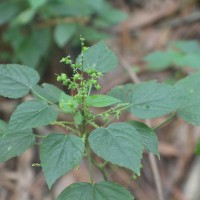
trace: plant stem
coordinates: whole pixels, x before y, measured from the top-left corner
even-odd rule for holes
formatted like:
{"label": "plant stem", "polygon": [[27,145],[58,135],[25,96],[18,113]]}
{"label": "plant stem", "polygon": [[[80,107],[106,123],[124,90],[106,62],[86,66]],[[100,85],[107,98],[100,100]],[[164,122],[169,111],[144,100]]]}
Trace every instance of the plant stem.
{"label": "plant stem", "polygon": [[[156,162],[155,156],[151,153],[148,154],[150,164],[153,174],[153,176],[157,192],[158,198],[158,200],[164,200],[163,188],[160,175],[157,163]],[[150,127],[151,127],[151,121],[149,120],[145,120],[147,125]]]}
{"label": "plant stem", "polygon": [[158,125],[154,128],[152,129],[155,131],[160,128],[167,124],[168,123],[176,116],[176,112],[174,113],[165,120],[165,121]]}
{"label": "plant stem", "polygon": [[35,137],[40,138],[46,138],[48,136],[40,135],[35,134]]}
{"label": "plant stem", "polygon": [[160,176],[159,171],[154,155],[151,153],[148,154],[148,155],[152,170],[154,177],[154,179],[158,195],[158,200],[164,200],[163,190]]}
{"label": "plant stem", "polygon": [[88,92],[88,96],[90,96],[91,91],[92,87],[92,84],[90,84]]}
{"label": "plant stem", "polygon": [[37,145],[41,145],[41,143],[34,142],[36,143],[33,144]]}
{"label": "plant stem", "polygon": [[102,175],[105,181],[109,180],[108,179],[104,168],[105,166],[105,163],[107,163],[106,161],[104,164],[100,165],[99,165],[93,160],[92,159],[92,164],[96,167],[98,168]]}
{"label": "plant stem", "polygon": [[88,160],[89,169],[90,177],[90,181],[92,185],[94,185],[94,181],[92,169],[92,165],[91,156],[90,147],[88,144],[87,152],[88,156],[87,154]]}

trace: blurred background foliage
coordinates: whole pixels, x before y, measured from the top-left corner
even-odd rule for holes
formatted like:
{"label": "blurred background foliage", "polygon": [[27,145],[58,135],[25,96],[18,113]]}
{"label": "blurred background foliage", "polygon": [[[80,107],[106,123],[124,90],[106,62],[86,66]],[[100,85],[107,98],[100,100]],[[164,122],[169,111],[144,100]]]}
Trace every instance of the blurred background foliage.
{"label": "blurred background foliage", "polygon": [[145,56],[144,59],[147,63],[147,66],[152,70],[164,70],[171,67],[171,66],[178,67],[188,67],[188,66],[197,70],[200,69],[200,45],[198,41],[199,40],[191,40],[183,41],[185,40],[179,41],[174,41],[169,44],[166,50],[160,51],[155,51]]}
{"label": "blurred background foliage", "polygon": [[0,43],[4,45],[5,49],[1,49],[0,62],[20,63],[37,69],[42,72],[52,60],[51,55],[54,55],[56,51],[61,51],[67,47],[70,52],[79,45],[79,41],[80,33],[91,44],[102,39],[108,38],[110,35],[110,27],[111,27],[121,22],[127,18],[127,13],[115,8],[106,0],[97,0],[93,1],[89,0],[5,0],[0,2],[0,27],[3,31]]}

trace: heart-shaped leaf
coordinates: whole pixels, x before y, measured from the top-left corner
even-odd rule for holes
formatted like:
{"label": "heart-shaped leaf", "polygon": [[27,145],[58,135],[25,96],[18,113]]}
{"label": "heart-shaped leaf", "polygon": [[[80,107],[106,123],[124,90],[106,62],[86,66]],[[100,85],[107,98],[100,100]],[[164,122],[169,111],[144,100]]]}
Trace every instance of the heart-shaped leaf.
{"label": "heart-shaped leaf", "polygon": [[79,138],[75,136],[71,135],[57,134],[56,133],[48,135],[48,137],[44,139],[44,141],[41,146],[40,151],[40,157],[43,170],[45,177],[46,180],[49,187],[49,189],[52,185],[58,178],[71,170],[79,164],[83,156],[84,149],[84,145],[83,141]]}
{"label": "heart-shaped leaf", "polygon": [[125,167],[137,173],[138,175],[140,172],[140,162],[142,157],[143,147],[142,137],[137,131],[134,127],[129,124],[125,123],[115,123],[110,125],[106,128],[98,128],[91,132],[90,136],[89,137],[89,142],[91,147],[95,153],[107,161],[109,161],[114,164],[116,164],[122,167]]}
{"label": "heart-shaped leaf", "polygon": [[68,187],[58,196],[57,200],[78,200],[76,199],[85,200],[134,200],[134,197],[123,187],[115,183],[111,182],[103,182],[97,183],[93,185],[89,183],[85,183],[83,182],[81,183],[77,183],[73,184]]}

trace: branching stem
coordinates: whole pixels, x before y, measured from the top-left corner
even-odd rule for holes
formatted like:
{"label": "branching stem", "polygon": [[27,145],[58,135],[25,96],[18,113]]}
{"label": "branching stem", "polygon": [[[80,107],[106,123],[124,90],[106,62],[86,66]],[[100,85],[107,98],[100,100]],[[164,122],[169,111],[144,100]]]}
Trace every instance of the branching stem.
{"label": "branching stem", "polygon": [[92,164],[96,167],[98,168],[102,175],[105,181],[109,180],[108,179],[108,178],[105,171],[105,165],[107,164],[106,160],[104,163],[98,164],[93,160],[92,159]]}

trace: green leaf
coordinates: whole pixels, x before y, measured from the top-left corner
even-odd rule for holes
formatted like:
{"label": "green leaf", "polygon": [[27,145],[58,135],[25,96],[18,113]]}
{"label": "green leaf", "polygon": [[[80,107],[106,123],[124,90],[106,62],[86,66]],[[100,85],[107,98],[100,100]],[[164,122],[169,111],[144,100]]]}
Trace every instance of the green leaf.
{"label": "green leaf", "polygon": [[1,64],[0,67],[0,95],[5,97],[14,98],[19,98],[24,96],[27,95],[31,88],[39,81],[39,77],[38,73],[34,70],[28,67],[20,65],[14,64],[6,64],[8,65]]}
{"label": "green leaf", "polygon": [[94,25],[93,27],[84,26],[80,25],[78,27],[81,33],[81,34],[87,41],[96,42],[100,40],[106,39],[110,37],[109,33],[105,33],[100,31],[94,28],[98,28]]}
{"label": "green leaf", "polygon": [[7,128],[7,123],[4,121],[0,119],[0,134],[3,134],[4,132]]}
{"label": "green leaf", "polygon": [[82,140],[78,137],[72,135],[68,135],[60,134],[53,133],[53,134],[48,135],[48,137],[44,139],[40,149],[40,157],[43,170],[45,177],[46,180],[49,187],[50,188],[55,181],[60,177],[71,170],[79,164],[83,156],[84,150],[84,144]]}
{"label": "green leaf", "polygon": [[138,132],[139,133],[141,134],[143,141],[144,148],[149,152],[153,153],[158,156],[159,156],[158,147],[158,140],[157,136],[153,130],[145,124],[141,122],[135,121],[129,121],[128,123],[132,125]]}
{"label": "green leaf", "polygon": [[0,134],[0,162],[5,161],[13,157],[19,156],[21,154],[26,150],[32,146],[34,144],[35,140],[34,134],[33,134],[31,129],[27,129],[29,130],[4,130],[6,131],[2,134]]}
{"label": "green leaf", "polygon": [[23,41],[19,44],[15,50],[16,51],[16,55],[19,60],[26,65],[36,68],[38,65],[42,57],[46,54],[49,47],[51,43],[51,36],[50,29],[45,28],[39,28],[41,29],[32,30],[30,34],[24,35]]}
{"label": "green leaf", "polygon": [[193,74],[177,82],[175,86],[177,93],[180,97],[179,100],[178,115],[187,122],[191,124],[199,126],[200,124],[200,105],[199,107],[200,101],[200,92],[199,88],[200,84],[200,72]]}
{"label": "green leaf", "polygon": [[75,183],[66,188],[58,197],[57,200],[78,200],[76,199],[85,200],[134,200],[134,197],[123,187],[115,183],[106,181],[108,182],[103,182],[97,183],[93,185],[89,183],[83,183],[85,182],[79,183]]}
{"label": "green leaf", "polygon": [[125,167],[137,173],[138,174],[140,174],[140,163],[142,156],[143,148],[142,137],[137,131],[134,127],[129,124],[125,123],[117,123],[109,125],[107,128],[98,128],[92,131],[89,137],[89,142],[91,147],[96,154],[101,157],[107,161],[109,161],[114,164],[116,164],[122,167]]}
{"label": "green leaf", "polygon": [[109,5],[107,4],[109,3],[104,0],[99,0],[93,1],[89,0],[85,0],[86,3],[90,8],[91,9],[98,13],[102,11],[102,9],[104,9],[106,5]]}
{"label": "green leaf", "polygon": [[23,103],[18,106],[12,115],[9,122],[9,127],[14,130],[15,129],[22,129],[33,128],[45,125],[47,125],[56,120],[57,118],[58,113],[50,106],[45,102],[37,100],[31,100]]}
{"label": "green leaf", "polygon": [[90,6],[97,12],[100,17],[96,19],[103,19],[106,23],[111,25],[115,25],[127,19],[128,18],[128,14],[127,13],[122,11],[123,10],[115,9],[109,2],[100,0],[97,1],[98,0],[94,1],[90,1]]}
{"label": "green leaf", "polygon": [[63,94],[62,92],[59,100],[59,106],[64,112],[69,113],[73,113],[78,106],[78,103],[73,99],[74,98],[68,95],[63,92]]}
{"label": "green leaf", "polygon": [[[107,47],[103,41],[101,41],[91,47],[84,53],[83,58],[83,67],[85,72],[88,69],[94,69],[99,72],[105,73],[110,71],[116,67],[117,65],[117,58],[115,54]],[[80,55],[77,60],[78,63],[80,63]]]}
{"label": "green leaf", "polygon": [[28,0],[29,3],[33,9],[37,9],[45,4],[48,0]]}
{"label": "green leaf", "polygon": [[156,51],[152,53],[151,53],[144,57],[144,59],[147,63],[149,68],[153,70],[162,70],[166,69],[172,65],[172,62],[174,58],[175,58],[178,53],[174,51],[170,50],[166,51]]}
{"label": "green leaf", "polygon": [[12,19],[19,13],[20,9],[19,3],[17,2],[13,2],[12,0],[12,2],[7,0],[7,1],[0,3],[0,25],[2,25],[6,23]]}
{"label": "green leaf", "polygon": [[193,68],[200,69],[200,50],[198,54],[189,54],[185,56],[184,61],[184,66],[188,66]]}
{"label": "green leaf", "polygon": [[[105,5],[101,11],[99,13],[103,19],[104,18],[109,24],[114,25],[119,24],[119,23],[124,21],[124,20],[128,19],[128,14],[125,12],[124,12],[121,10],[113,8],[111,5],[107,4],[107,6],[105,3]],[[108,13],[110,14],[107,14]]]}
{"label": "green leaf", "polygon": [[80,125],[83,120],[83,116],[82,116],[80,111],[76,112],[74,116],[74,120],[77,125]]}
{"label": "green leaf", "polygon": [[108,95],[111,96],[115,97],[115,98],[119,99],[123,102],[125,103],[129,103],[133,100],[131,100],[132,95],[135,85],[133,84],[124,84],[126,85],[122,85],[114,87],[109,93],[108,91]]}
{"label": "green leaf", "polygon": [[121,100],[115,98],[110,96],[104,95],[91,95],[93,96],[88,96],[86,102],[86,103],[88,106],[97,107],[104,107],[108,106],[121,102]]}
{"label": "green leaf", "polygon": [[75,33],[76,31],[76,24],[58,24],[55,28],[54,34],[54,38],[56,42],[56,44],[60,47],[64,47],[67,42],[68,42]]}
{"label": "green leaf", "polygon": [[20,13],[17,17],[16,15],[16,18],[11,22],[11,26],[14,26],[25,25],[32,21],[34,17],[36,12],[35,11],[34,9],[29,9],[25,10],[21,12]]}
{"label": "green leaf", "polygon": [[131,111],[134,115],[140,118],[145,119],[156,118],[167,114],[171,112],[176,110],[178,106],[178,103],[176,91],[174,87],[173,86],[162,83],[158,83],[151,81],[149,82],[142,83],[135,85],[135,86],[133,90],[132,97],[130,104],[132,104]]}
{"label": "green leaf", "polygon": [[60,98],[60,96],[62,92],[62,90],[61,90],[55,86],[51,84],[45,83],[44,82],[41,86],[37,85],[34,86],[31,90],[31,91],[34,95],[40,99],[42,99],[48,102],[54,103],[58,103]]}
{"label": "green leaf", "polygon": [[192,53],[199,52],[200,50],[200,46],[197,40],[192,40],[186,41],[180,40],[178,41],[172,42],[171,46],[178,49],[187,54],[188,53]]}
{"label": "green leaf", "polygon": [[57,17],[62,16],[60,17],[69,16],[79,17],[82,16],[88,16],[95,12],[88,6],[88,0],[87,1],[85,0],[78,1],[70,0],[58,0],[58,2],[54,2],[48,3],[45,7],[45,11],[49,13],[52,16]]}
{"label": "green leaf", "polygon": [[186,55],[180,52],[176,52],[175,54],[174,52],[174,57],[172,59],[172,65],[179,67],[185,67],[186,65],[185,61]]}

